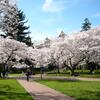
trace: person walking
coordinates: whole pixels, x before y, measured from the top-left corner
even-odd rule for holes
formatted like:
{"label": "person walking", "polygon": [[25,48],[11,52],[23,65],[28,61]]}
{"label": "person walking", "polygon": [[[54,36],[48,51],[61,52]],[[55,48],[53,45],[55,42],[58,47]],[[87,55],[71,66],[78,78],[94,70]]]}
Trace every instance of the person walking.
{"label": "person walking", "polygon": [[31,74],[31,70],[29,69],[28,68],[26,72],[27,80],[28,82]]}
{"label": "person walking", "polygon": [[2,73],[3,78],[5,78],[6,72],[7,71],[3,70]]}

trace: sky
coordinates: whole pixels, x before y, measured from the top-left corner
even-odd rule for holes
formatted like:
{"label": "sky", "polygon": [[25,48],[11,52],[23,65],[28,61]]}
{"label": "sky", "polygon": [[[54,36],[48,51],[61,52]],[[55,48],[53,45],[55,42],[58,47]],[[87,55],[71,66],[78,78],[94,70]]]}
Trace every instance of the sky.
{"label": "sky", "polygon": [[60,33],[62,30],[67,34],[68,34],[82,30],[81,29],[82,23],[83,23],[85,18],[88,18],[92,24],[93,28],[95,26],[99,26],[100,24],[100,0],[17,0],[18,5],[19,9],[21,9],[25,14],[28,21],[28,23],[27,23],[30,27],[31,35],[33,42],[34,40],[39,41],[45,39],[46,37],[51,38],[57,37]]}

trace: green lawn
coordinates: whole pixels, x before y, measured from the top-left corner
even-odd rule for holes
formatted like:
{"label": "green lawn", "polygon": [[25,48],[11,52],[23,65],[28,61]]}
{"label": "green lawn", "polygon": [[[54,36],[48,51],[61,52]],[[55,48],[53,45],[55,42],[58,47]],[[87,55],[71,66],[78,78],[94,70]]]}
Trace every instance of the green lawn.
{"label": "green lawn", "polygon": [[16,80],[12,79],[0,79],[0,100],[33,100],[31,96],[26,92],[24,88],[20,86],[20,85]]}
{"label": "green lawn", "polygon": [[100,82],[95,82],[91,81],[93,82],[85,81],[55,81],[44,80],[40,81],[37,81],[40,83],[48,86],[65,94],[75,98],[77,100],[100,100]]}
{"label": "green lawn", "polygon": [[[100,78],[100,70],[95,70],[94,72],[96,73],[92,74],[88,74],[89,72],[89,70],[82,70],[84,71],[80,70],[75,70],[75,72],[77,72],[81,75],[77,76],[80,77],[93,78]],[[46,74],[49,76],[60,76],[71,77],[70,72],[71,71],[67,70],[62,71],[62,69],[60,74],[57,74],[57,71],[51,71]]]}
{"label": "green lawn", "polygon": [[[100,78],[100,74],[79,74],[81,75],[76,77],[90,78]],[[69,74],[63,73],[59,74],[47,74],[47,76],[60,76],[69,77],[73,77]]]}

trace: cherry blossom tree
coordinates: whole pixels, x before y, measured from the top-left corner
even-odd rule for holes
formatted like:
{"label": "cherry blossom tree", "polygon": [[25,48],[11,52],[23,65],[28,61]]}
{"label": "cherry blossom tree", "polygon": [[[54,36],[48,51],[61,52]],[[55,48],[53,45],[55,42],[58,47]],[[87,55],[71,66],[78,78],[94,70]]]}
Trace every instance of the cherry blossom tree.
{"label": "cherry blossom tree", "polygon": [[0,62],[2,66],[1,65],[2,70],[6,71],[4,70],[6,70],[6,66],[8,66],[10,62],[13,66],[14,63],[12,63],[16,61],[16,57],[17,55],[21,57],[20,53],[19,53],[20,51],[22,55],[23,51],[25,51],[25,47],[26,48],[28,47],[23,43],[21,43],[17,41],[11,39],[7,39],[6,37],[6,39],[2,38],[0,38]]}
{"label": "cherry blossom tree", "polygon": [[[3,65],[7,65],[11,64],[11,66],[13,66],[18,63],[25,64],[31,67],[32,68],[34,68],[34,66],[41,68],[42,67],[48,68],[48,64],[52,63],[55,66],[53,67],[57,66],[58,70],[58,73],[60,68],[63,68],[63,66],[67,67],[71,72],[71,75],[75,75],[75,70],[78,66],[84,62],[92,63],[92,65],[95,63],[100,63],[100,28],[99,27],[95,28],[85,32],[80,32],[70,35],[65,36],[65,38],[61,38],[51,39],[50,42],[49,46],[44,46],[41,48],[35,48],[29,47],[25,44],[21,42],[19,42],[15,40],[7,38],[0,38],[0,65],[4,68],[6,67]],[[92,72],[94,70],[91,65],[90,68],[90,72]]]}
{"label": "cherry blossom tree", "polygon": [[92,74],[92,73],[96,67],[96,65],[97,67],[100,62],[100,45],[99,47],[100,41],[100,37],[99,39],[100,35],[100,28],[98,27],[93,29],[92,29],[87,32],[84,32],[88,35],[87,36],[86,38],[82,38],[80,41],[80,45],[82,45],[82,48],[81,48],[84,52],[86,57],[85,61],[86,61],[87,66],[90,70],[90,72],[88,73]]}
{"label": "cherry blossom tree", "polygon": [[100,56],[99,57],[100,53],[99,55],[100,51],[100,45],[99,47],[100,41],[100,28],[98,27],[96,28],[94,28],[86,32],[80,32],[67,36],[62,40],[63,39],[59,39],[52,41],[51,49],[52,47],[54,55],[54,57],[57,64],[58,62],[58,66],[59,65],[63,64],[71,70],[72,76],[74,73],[74,71],[78,65],[82,63],[84,61],[88,60],[89,62],[93,62],[95,63],[100,62],[99,58]]}
{"label": "cherry blossom tree", "polygon": [[[0,30],[6,34],[8,36],[16,37],[15,36],[17,32],[17,28],[18,22],[19,19],[18,16],[16,16],[18,13],[18,9],[15,3],[14,4],[14,0],[0,0]],[[3,35],[4,37],[6,36],[4,35]]]}
{"label": "cherry blossom tree", "polygon": [[85,57],[84,58],[84,54],[79,48],[78,42],[71,39],[66,39],[68,40],[65,40],[56,44],[54,47],[55,52],[54,55],[55,60],[56,58],[56,63],[58,63],[59,68],[61,66],[62,67],[63,63],[65,67],[69,68],[70,72],[71,70],[71,75],[74,75],[74,71],[79,64],[79,63],[83,61]]}

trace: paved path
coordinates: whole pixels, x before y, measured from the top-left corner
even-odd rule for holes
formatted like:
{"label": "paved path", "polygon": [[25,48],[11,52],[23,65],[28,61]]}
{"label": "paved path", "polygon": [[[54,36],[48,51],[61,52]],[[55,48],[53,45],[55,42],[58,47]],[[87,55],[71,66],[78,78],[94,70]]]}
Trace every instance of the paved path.
{"label": "paved path", "polygon": [[[92,78],[78,77],[71,77],[57,76],[47,76],[43,75],[43,79],[48,79],[61,80],[70,80],[75,81],[73,80],[77,81],[79,80],[82,81],[100,81],[100,78]],[[7,77],[10,78],[22,79],[26,79],[26,76],[9,76],[11,77]],[[34,75],[30,77],[32,78],[30,79],[36,80],[41,79],[40,76],[41,75]]]}
{"label": "paved path", "polygon": [[76,77],[78,78],[74,78],[82,81],[100,81],[100,78],[86,78]]}
{"label": "paved path", "polygon": [[[57,80],[55,79],[62,80],[70,80],[75,81],[73,80],[77,81],[79,80],[82,81],[100,81],[100,78],[92,78],[80,77],[70,76],[72,77],[59,76],[49,76],[43,75],[43,79],[53,79]],[[33,75],[33,78],[37,78],[37,79],[41,77],[39,75],[35,76],[37,75]]]}
{"label": "paved path", "polygon": [[61,93],[46,86],[38,83],[34,81],[32,82],[27,82],[26,80],[22,80],[18,79],[17,81],[29,92],[31,96],[34,96],[32,97],[36,99],[34,100],[74,100],[74,99],[68,96],[65,96],[65,95]]}

